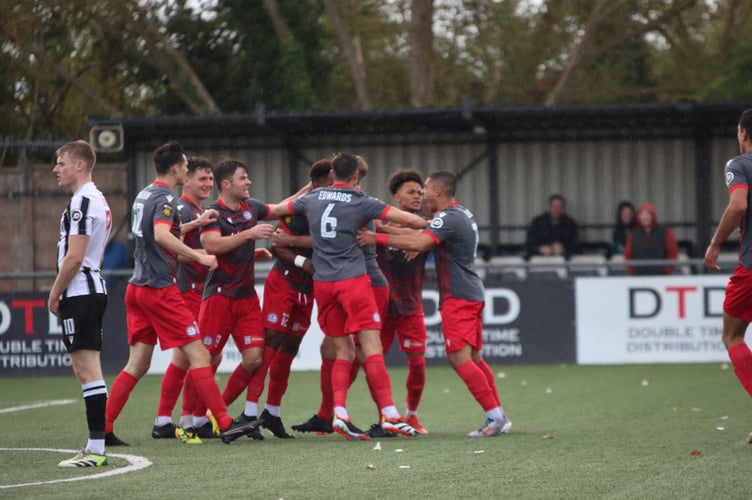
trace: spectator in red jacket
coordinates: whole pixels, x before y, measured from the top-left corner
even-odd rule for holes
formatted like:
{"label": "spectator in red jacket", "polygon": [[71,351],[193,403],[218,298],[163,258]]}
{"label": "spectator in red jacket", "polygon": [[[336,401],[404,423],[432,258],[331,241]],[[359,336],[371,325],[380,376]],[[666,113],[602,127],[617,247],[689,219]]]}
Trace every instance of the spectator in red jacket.
{"label": "spectator in red jacket", "polygon": [[[679,251],[677,242],[672,229],[659,224],[656,211],[653,205],[649,203],[645,203],[638,208],[635,219],[635,227],[628,232],[624,253],[625,261],[642,260],[677,260]],[[632,275],[651,275],[670,274],[674,271],[672,265],[661,266],[650,265],[642,266],[627,266],[627,272]]]}

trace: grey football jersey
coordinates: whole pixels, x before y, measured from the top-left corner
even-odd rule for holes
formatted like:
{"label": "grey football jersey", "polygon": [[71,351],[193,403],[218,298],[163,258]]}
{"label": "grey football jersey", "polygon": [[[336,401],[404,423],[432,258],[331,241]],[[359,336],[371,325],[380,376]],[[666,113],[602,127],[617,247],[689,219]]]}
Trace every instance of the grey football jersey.
{"label": "grey football jersey", "polygon": [[737,156],[728,161],[724,169],[727,188],[729,193],[735,189],[742,187],[747,189],[747,194],[748,204],[747,211],[739,227],[740,237],[740,249],[739,262],[748,269],[752,269],[752,233],[750,230],[750,223],[752,223],[752,197],[749,190],[752,189],[752,152],[741,155]]}
{"label": "grey football jersey", "polygon": [[129,282],[135,285],[157,288],[163,288],[174,284],[177,265],[176,255],[165,249],[154,240],[154,226],[158,223],[170,224],[171,232],[178,238],[180,234],[180,213],[177,209],[178,197],[166,184],[156,181],[142,190],[135,199],[132,209],[132,224],[131,231],[135,238],[134,267],[134,272]]}
{"label": "grey football jersey", "polygon": [[292,214],[304,214],[308,221],[313,243],[314,280],[327,282],[344,280],[366,274],[365,259],[356,239],[357,231],[369,221],[383,217],[391,207],[350,186],[342,185],[334,185],[329,187],[317,189],[289,203]]}
{"label": "grey football jersey", "polygon": [[447,208],[436,213],[430,225],[424,232],[433,238],[437,246],[435,250],[436,260],[436,270],[438,281],[440,297],[440,302],[449,297],[478,302],[484,302],[484,286],[476,272],[474,263],[479,238],[477,225],[471,212],[455,202]]}

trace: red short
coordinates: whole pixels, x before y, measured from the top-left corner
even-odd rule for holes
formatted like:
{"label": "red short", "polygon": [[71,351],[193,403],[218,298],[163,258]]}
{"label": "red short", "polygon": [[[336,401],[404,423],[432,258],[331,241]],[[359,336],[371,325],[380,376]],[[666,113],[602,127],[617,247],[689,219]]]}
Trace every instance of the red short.
{"label": "red short", "polygon": [[725,297],[723,305],[724,312],[734,317],[748,322],[752,322],[752,271],[739,264],[730,278],[726,288]]}
{"label": "red short", "polygon": [[314,299],[313,294],[307,294],[296,291],[289,283],[283,274],[272,267],[265,281],[262,314],[264,328],[300,337],[304,336],[310,325]]}
{"label": "red short", "polygon": [[[389,302],[389,289],[388,285],[386,286],[382,286],[372,287],[374,298],[377,308],[379,312],[380,318],[385,318]],[[359,346],[360,341],[358,336],[356,335],[352,338],[356,346]]]}
{"label": "red short", "polygon": [[158,339],[162,350],[183,346],[191,342],[201,339],[198,326],[193,314],[188,308],[178,288],[174,285],[163,288],[155,288],[128,284],[125,297],[126,311],[126,319],[128,331],[128,344],[132,345],[138,342],[151,345],[156,345]]}
{"label": "red short", "polygon": [[325,335],[332,336],[342,336],[365,330],[381,330],[381,319],[375,301],[370,280],[366,274],[357,277],[335,282],[315,282],[314,287],[315,300],[318,306],[318,321]]}
{"label": "red short", "polygon": [[425,353],[426,349],[427,333],[424,318],[424,314],[418,314],[400,317],[387,315],[384,320],[381,332],[381,340],[384,352],[387,352],[393,342],[395,335],[397,336],[400,351],[407,353]]}
{"label": "red short", "polygon": [[482,346],[482,313],[484,306],[484,302],[474,302],[450,297],[444,300],[440,312],[442,320],[442,329],[446,352],[458,351],[468,344],[475,350],[480,350]]}
{"label": "red short", "polygon": [[197,322],[199,316],[200,308],[202,300],[202,295],[192,290],[190,290],[181,293],[182,297],[185,302],[188,309],[192,311]]}
{"label": "red short", "polygon": [[220,354],[231,334],[239,352],[254,347],[263,348],[265,340],[259,300],[257,294],[247,298],[233,298],[218,294],[214,294],[202,301],[199,318],[199,325],[201,329],[203,344],[213,355]]}

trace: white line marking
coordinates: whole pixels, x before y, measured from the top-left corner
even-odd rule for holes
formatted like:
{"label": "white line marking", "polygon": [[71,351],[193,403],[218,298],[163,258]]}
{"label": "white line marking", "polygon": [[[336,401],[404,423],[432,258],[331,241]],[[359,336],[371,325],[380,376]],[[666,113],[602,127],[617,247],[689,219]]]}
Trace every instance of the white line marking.
{"label": "white line marking", "polygon": [[71,399],[62,399],[60,400],[54,400],[44,401],[36,403],[25,405],[0,409],[0,414],[5,413],[9,413],[31,409],[41,408],[46,407],[52,406],[65,405],[74,403],[79,400]]}
{"label": "white line marking", "polygon": [[[130,465],[123,467],[111,469],[101,473],[62,479],[19,484],[5,485],[0,485],[0,489],[4,489],[20,487],[76,481],[94,479],[123,474],[140,470],[152,465],[152,462],[144,457],[134,455],[118,454],[108,454],[108,457],[122,458],[128,461]],[[0,451],[44,451],[64,453],[75,453],[79,450],[43,448],[0,448]]]}

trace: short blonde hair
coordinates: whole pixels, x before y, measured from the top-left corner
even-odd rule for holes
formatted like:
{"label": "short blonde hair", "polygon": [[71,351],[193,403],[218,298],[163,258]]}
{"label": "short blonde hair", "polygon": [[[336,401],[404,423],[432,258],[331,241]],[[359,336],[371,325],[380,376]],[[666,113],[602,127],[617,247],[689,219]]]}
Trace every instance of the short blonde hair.
{"label": "short blonde hair", "polygon": [[57,149],[56,154],[57,156],[61,156],[66,153],[67,153],[72,160],[78,161],[80,160],[85,162],[87,166],[87,170],[92,170],[96,162],[96,155],[92,147],[85,141],[78,140],[77,141],[73,141],[66,144]]}

